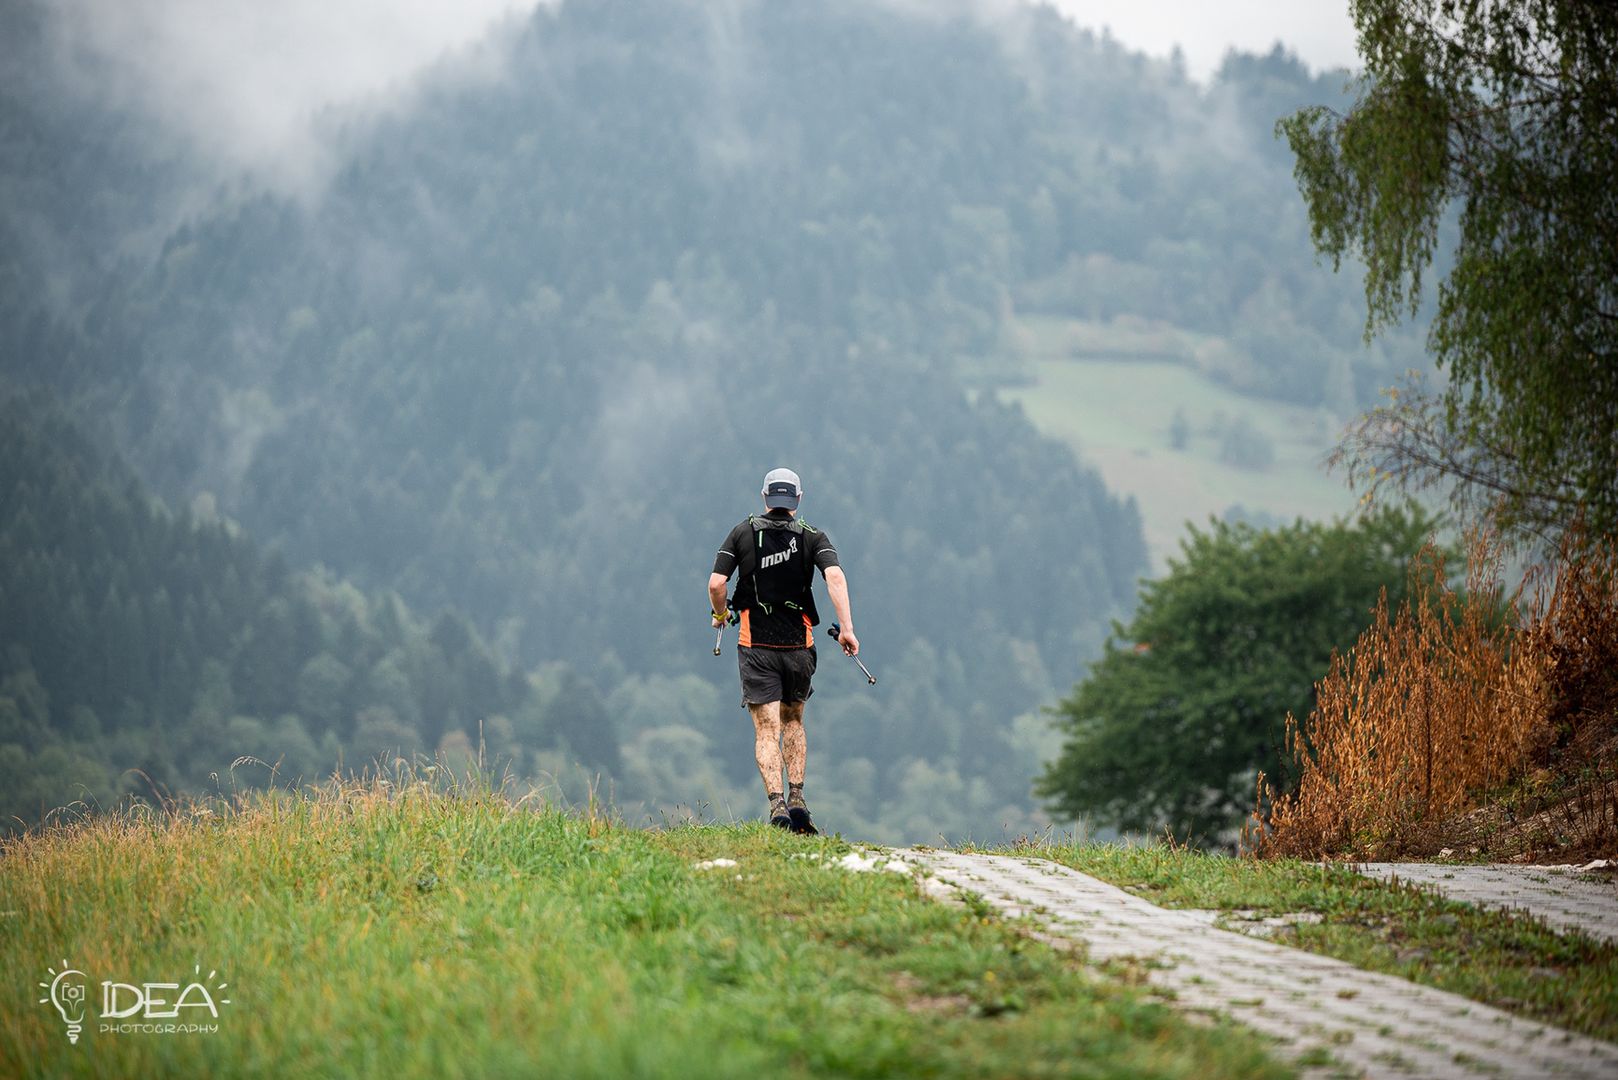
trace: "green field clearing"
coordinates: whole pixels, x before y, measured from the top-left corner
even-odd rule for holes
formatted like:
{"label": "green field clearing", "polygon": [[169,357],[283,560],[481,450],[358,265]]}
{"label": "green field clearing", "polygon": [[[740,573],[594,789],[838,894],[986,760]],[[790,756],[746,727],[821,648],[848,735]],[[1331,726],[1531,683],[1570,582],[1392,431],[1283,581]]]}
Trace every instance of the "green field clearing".
{"label": "green field clearing", "polygon": [[[1119,339],[1123,358],[1074,357],[1071,328],[1058,320],[1025,320],[1019,339],[1026,349],[1016,368],[1029,384],[996,390],[1003,401],[1019,403],[1037,428],[1072,445],[1083,461],[1099,470],[1111,490],[1137,498],[1154,570],[1161,573],[1166,558],[1176,553],[1187,520],[1199,523],[1236,505],[1289,522],[1297,517],[1322,520],[1354,511],[1357,498],[1320,464],[1347,420],[1324,411],[1244,395],[1210,378],[1194,365],[1190,354],[1208,345],[1165,332]],[[1232,424],[1258,435],[1273,447],[1273,463],[1260,469],[1222,462],[1221,444]],[[1172,448],[1170,428],[1177,409],[1189,424],[1184,449]]]}

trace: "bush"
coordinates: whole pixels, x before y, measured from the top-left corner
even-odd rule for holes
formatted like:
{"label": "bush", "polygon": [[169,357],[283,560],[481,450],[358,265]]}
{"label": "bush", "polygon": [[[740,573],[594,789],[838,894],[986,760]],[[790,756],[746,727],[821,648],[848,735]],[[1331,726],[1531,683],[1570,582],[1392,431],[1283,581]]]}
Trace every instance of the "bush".
{"label": "bush", "polygon": [[1298,523],[1269,531],[1213,520],[1206,531],[1192,527],[1166,577],[1143,584],[1137,612],[1128,626],[1116,625],[1103,657],[1055,710],[1065,745],[1038,783],[1055,813],[1068,817],[1095,815],[1099,823],[1155,833],[1166,826],[1179,836],[1235,835],[1248,811],[1257,771],[1275,776],[1284,762],[1288,713],[1308,711],[1314,682],[1336,652],[1352,644],[1381,595],[1402,589],[1409,561],[1420,549],[1434,522],[1419,510],[1390,508],[1352,522]]}
{"label": "bush", "polygon": [[1561,806],[1555,828],[1539,828],[1528,842],[1574,850],[1600,850],[1618,839],[1618,776],[1610,754],[1618,725],[1618,549],[1611,536],[1589,544],[1575,528],[1563,543],[1555,566],[1526,581],[1512,605],[1500,605],[1499,557],[1482,537],[1471,545],[1465,594],[1447,586],[1441,557],[1428,550],[1415,566],[1408,600],[1391,608],[1384,595],[1372,624],[1346,654],[1335,655],[1305,724],[1288,717],[1288,743],[1301,773],[1295,792],[1276,795],[1261,776],[1251,844],[1265,855],[1377,854],[1436,848],[1449,834],[1444,825],[1537,770],[1531,789]]}

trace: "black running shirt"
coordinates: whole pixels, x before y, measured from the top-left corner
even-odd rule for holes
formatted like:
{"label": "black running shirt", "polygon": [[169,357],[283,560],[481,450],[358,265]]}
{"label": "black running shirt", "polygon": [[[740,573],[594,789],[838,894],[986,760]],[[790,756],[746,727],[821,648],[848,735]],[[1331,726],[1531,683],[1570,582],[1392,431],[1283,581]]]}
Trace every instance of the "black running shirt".
{"label": "black running shirt", "polygon": [[[739,645],[778,648],[801,648],[813,646],[813,632],[809,615],[780,609],[772,614],[744,608],[740,612]],[[749,583],[747,588],[737,589],[744,597],[749,592],[754,566],[755,538],[749,517],[738,524],[730,531],[716,556],[712,572],[728,578],[733,574],[738,574],[738,583]],[[805,524],[803,535],[806,555],[823,574],[828,568],[840,565],[836,550],[826,533]],[[775,510],[764,516],[772,520],[787,520],[786,511]]]}

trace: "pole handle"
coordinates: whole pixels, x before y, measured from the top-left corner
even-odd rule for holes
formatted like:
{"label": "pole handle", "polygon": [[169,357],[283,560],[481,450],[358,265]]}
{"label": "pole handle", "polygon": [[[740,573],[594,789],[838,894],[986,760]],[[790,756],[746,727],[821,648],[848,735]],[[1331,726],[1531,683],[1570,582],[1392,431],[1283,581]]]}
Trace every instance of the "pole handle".
{"label": "pole handle", "polygon": [[716,639],[713,654],[719,657],[722,653],[722,640],[726,623],[735,624],[739,622],[739,616],[733,604],[727,603],[727,619],[717,627]]}
{"label": "pole handle", "polygon": [[[875,685],[877,681],[863,662],[856,656],[850,656],[856,663],[867,678],[869,685]],[[828,636],[835,640],[840,639],[840,624],[834,622],[828,626],[826,631]]]}

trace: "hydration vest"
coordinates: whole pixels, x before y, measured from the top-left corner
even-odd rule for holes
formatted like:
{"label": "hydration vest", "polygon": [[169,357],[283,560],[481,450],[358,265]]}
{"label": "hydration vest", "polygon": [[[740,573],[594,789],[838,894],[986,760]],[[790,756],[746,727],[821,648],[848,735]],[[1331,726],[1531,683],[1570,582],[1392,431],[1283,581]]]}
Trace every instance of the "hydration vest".
{"label": "hydration vest", "polygon": [[797,614],[807,615],[811,627],[820,624],[813,597],[812,582],[814,567],[808,551],[808,538],[818,532],[813,527],[797,519],[782,520],[754,515],[748,520],[755,543],[752,573],[749,579],[739,582],[735,602],[739,608],[757,610],[768,616]]}

